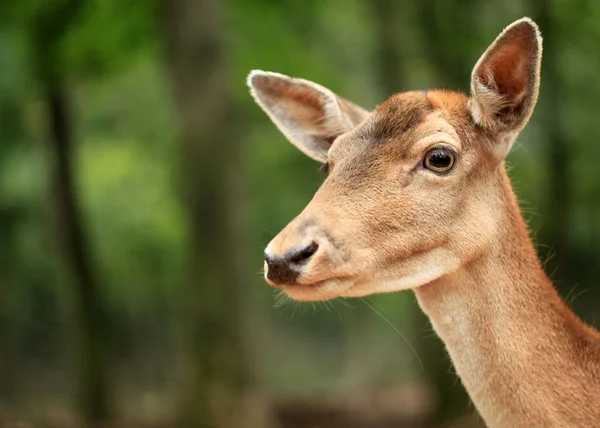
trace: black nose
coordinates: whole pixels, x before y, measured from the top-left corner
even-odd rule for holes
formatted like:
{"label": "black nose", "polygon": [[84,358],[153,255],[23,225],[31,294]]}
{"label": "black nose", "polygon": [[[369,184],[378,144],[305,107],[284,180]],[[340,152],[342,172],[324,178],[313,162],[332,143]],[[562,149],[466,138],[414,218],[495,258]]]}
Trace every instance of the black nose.
{"label": "black nose", "polygon": [[267,277],[269,280],[277,284],[282,284],[289,285],[295,283],[300,273],[298,268],[309,260],[318,250],[318,244],[314,242],[302,249],[295,250],[283,257],[275,257],[265,253],[265,260],[268,266]]}

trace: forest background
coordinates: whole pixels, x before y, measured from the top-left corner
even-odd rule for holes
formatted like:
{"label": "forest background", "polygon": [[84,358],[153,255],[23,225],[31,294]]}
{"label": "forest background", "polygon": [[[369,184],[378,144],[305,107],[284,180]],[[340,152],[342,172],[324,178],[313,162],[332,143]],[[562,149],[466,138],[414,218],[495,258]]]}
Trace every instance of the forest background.
{"label": "forest background", "polygon": [[0,427],[183,427],[224,428],[305,427],[352,428],[481,426],[440,343],[409,292],[315,305],[281,304],[261,277],[263,248],[274,235],[305,206],[323,178],[316,165],[288,143],[251,99],[244,80],[251,69],[271,70],[315,81],[370,109],[397,91],[437,87],[468,91],[470,72],[478,57],[506,25],[527,14],[539,24],[545,39],[541,94],[535,114],[509,157],[510,173],[547,270],[569,304],[586,321],[596,326],[600,305],[600,129],[600,2],[589,0],[327,0],[19,0],[0,3]]}

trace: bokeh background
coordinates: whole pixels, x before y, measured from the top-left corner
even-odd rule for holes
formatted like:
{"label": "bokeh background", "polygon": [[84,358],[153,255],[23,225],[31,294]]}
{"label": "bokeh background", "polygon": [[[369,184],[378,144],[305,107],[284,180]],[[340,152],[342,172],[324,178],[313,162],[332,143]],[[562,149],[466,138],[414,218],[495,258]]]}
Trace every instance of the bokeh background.
{"label": "bokeh background", "polygon": [[410,292],[314,305],[287,303],[262,281],[262,250],[271,238],[305,206],[323,178],[316,165],[289,144],[252,100],[244,81],[250,69],[272,70],[313,80],[370,109],[396,91],[437,87],[468,90],[470,71],[481,53],[507,24],[527,14],[538,22],[545,38],[541,94],[536,112],[509,158],[510,172],[545,265],[567,302],[592,325],[600,313],[600,120],[600,2],[592,0],[326,0],[8,0],[0,3],[0,427],[91,427],[312,428],[481,427],[443,349]]}

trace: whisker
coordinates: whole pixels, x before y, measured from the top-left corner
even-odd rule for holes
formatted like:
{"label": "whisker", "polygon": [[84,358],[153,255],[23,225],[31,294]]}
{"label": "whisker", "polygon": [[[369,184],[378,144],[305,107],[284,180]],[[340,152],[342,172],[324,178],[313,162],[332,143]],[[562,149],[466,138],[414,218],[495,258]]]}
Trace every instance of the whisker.
{"label": "whisker", "polygon": [[344,326],[343,320],[341,312],[338,307],[336,307],[334,306],[336,310],[340,323],[341,326]]}
{"label": "whisker", "polygon": [[275,295],[275,299],[274,307],[277,308],[283,307],[283,306],[292,302],[291,298],[282,290],[278,290],[276,294]]}
{"label": "whisker", "polygon": [[343,298],[340,298],[335,300],[344,306],[348,308],[350,308],[354,307],[348,300]]}
{"label": "whisker", "polygon": [[[588,289],[583,289],[573,295],[569,301],[568,297],[564,299],[569,303],[567,304],[572,305],[578,297],[579,297],[589,291]],[[571,290],[575,290],[577,288],[575,287]]]}
{"label": "whisker", "polygon": [[384,315],[368,302],[364,297],[360,299],[378,315],[397,333],[407,344],[417,358],[421,368],[424,368],[422,361],[415,349],[408,340],[399,330],[399,329],[394,326]]}
{"label": "whisker", "polygon": [[330,311],[337,310],[338,310],[337,305],[336,307],[335,301],[325,301],[326,305],[332,310]]}

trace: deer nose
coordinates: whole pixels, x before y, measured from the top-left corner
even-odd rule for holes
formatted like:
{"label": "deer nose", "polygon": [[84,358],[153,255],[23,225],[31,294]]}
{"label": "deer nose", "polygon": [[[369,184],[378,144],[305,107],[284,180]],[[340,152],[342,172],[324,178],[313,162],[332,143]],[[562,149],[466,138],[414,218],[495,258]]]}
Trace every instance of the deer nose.
{"label": "deer nose", "polygon": [[316,242],[312,242],[311,244],[303,248],[294,250],[282,257],[271,255],[265,252],[265,260],[267,264],[267,278],[275,284],[290,285],[295,283],[300,273],[300,269],[303,264],[307,263],[312,256],[316,253],[319,247]]}

